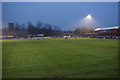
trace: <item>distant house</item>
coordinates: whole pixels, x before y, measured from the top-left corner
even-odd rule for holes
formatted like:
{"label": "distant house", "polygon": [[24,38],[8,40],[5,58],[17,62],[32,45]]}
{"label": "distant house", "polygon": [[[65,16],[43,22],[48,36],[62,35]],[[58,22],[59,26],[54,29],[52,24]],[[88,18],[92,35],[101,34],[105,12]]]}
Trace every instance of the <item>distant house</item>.
{"label": "distant house", "polygon": [[2,29],[0,29],[0,35],[2,35]]}
{"label": "distant house", "polygon": [[8,27],[9,28],[3,29],[3,36],[7,36],[20,37],[25,37],[31,34],[28,34],[30,33],[25,30],[17,29],[16,28],[13,23],[9,23],[8,26]]}
{"label": "distant house", "polygon": [[18,36],[26,36],[30,34],[26,31],[11,31],[7,33],[9,34],[7,35]]}

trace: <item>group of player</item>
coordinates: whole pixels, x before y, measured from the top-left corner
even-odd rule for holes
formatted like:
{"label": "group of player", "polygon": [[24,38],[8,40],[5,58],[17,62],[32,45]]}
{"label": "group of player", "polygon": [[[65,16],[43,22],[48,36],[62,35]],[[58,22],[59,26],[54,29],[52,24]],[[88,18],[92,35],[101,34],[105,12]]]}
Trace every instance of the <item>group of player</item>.
{"label": "group of player", "polygon": [[[63,38],[67,41],[70,41],[70,37],[65,37]],[[49,40],[54,39],[56,39],[56,37],[47,37]],[[42,39],[40,40],[42,40],[46,39],[43,37],[38,37],[38,40]],[[100,39],[104,41],[105,39],[106,41],[106,37],[101,37]],[[116,39],[113,35],[112,39]],[[74,37],[74,39],[77,39],[77,37]]]}

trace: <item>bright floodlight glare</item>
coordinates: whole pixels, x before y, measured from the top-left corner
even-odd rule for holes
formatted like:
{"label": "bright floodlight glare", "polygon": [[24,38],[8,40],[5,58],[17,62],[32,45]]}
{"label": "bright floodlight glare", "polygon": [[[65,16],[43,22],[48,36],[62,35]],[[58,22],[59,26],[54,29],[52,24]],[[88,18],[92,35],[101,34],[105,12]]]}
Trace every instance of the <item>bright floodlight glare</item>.
{"label": "bright floodlight glare", "polygon": [[93,17],[90,15],[88,15],[87,18],[89,20]]}

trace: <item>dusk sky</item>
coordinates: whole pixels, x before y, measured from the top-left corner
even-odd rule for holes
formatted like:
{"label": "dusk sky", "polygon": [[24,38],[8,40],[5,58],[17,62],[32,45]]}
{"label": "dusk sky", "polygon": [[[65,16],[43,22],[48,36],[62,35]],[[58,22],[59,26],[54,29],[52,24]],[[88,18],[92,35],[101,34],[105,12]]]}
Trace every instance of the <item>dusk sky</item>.
{"label": "dusk sky", "polygon": [[[66,30],[71,30],[76,28],[77,27],[82,27],[83,25],[83,23],[82,22],[87,15],[90,14],[92,15],[93,22],[90,25],[94,27],[95,28],[105,27],[109,27],[118,26],[118,2],[3,2],[2,5],[2,15],[3,27],[7,27],[9,22],[16,22],[20,24],[26,24],[29,22],[33,22],[31,23],[35,24],[39,21],[43,22],[44,23],[55,25],[60,27],[61,29]],[[85,26],[89,25],[86,21],[86,24],[84,23]]]}

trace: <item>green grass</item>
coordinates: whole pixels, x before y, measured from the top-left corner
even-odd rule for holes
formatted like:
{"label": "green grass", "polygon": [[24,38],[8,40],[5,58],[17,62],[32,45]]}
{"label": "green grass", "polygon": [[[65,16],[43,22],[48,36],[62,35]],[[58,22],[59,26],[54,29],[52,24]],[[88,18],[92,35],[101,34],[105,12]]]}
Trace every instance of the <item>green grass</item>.
{"label": "green grass", "polygon": [[110,40],[110,39],[103,41],[99,39],[85,39],[87,38],[79,39],[72,39],[68,42],[61,38],[62,39],[48,40],[49,39],[41,40],[3,40],[3,49],[2,47],[3,53],[3,78],[117,78],[118,76],[118,40]]}

